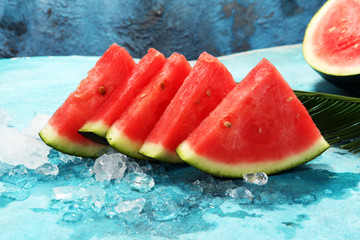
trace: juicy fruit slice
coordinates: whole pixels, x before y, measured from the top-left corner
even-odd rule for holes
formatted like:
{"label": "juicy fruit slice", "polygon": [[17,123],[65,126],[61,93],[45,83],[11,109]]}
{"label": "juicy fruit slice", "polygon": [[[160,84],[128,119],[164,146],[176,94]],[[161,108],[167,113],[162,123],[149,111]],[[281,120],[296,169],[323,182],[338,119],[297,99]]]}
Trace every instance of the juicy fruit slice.
{"label": "juicy fruit slice", "polygon": [[106,138],[106,133],[115,121],[130,104],[135,97],[150,81],[153,76],[162,68],[166,61],[166,59],[163,54],[154,49],[149,49],[148,52],[137,64],[128,79],[124,80],[122,84],[114,90],[113,94],[92,114],[86,122],[79,130],[82,135],[95,141],[102,143],[107,143]]}
{"label": "juicy fruit slice", "polygon": [[135,62],[127,51],[123,48],[113,43],[109,48],[97,62],[95,66],[90,70],[87,77],[81,81],[77,88],[65,101],[57,110],[49,120],[45,127],[40,131],[39,135],[46,144],[64,153],[85,157],[97,157],[101,152],[105,150],[106,146],[101,144],[96,143],[80,135],[77,131],[87,120],[94,110],[98,108],[111,94],[116,87],[121,84],[122,80],[127,78],[129,74],[135,66]]}
{"label": "juicy fruit slice", "polygon": [[258,172],[264,172],[268,174],[276,173],[291,168],[308,161],[319,155],[330,146],[324,139],[305,108],[281,75],[271,63],[264,59],[232,90],[216,108],[189,136],[177,149],[179,156],[186,162],[203,171],[216,175],[230,177],[240,177],[244,174]]}
{"label": "juicy fruit slice", "polygon": [[178,156],[175,149],[190,133],[220,102],[236,85],[235,81],[224,65],[216,58],[205,52],[200,55],[189,76],[185,79],[183,84],[168,106],[158,122],[145,141],[139,152],[149,157],[166,162],[179,163],[183,162]]}
{"label": "juicy fruit slice", "polygon": [[326,79],[333,83],[343,87],[350,84],[349,89],[354,85],[359,85],[360,77],[360,5],[360,1],[356,0],[328,0],[314,16],[307,27],[303,43],[303,52],[305,59],[311,67],[317,71]]}
{"label": "juicy fruit slice", "polygon": [[138,152],[144,141],[166,108],[189,73],[192,68],[184,56],[174,53],[169,58],[159,73],[152,80],[136,97],[132,103],[114,123],[109,130],[106,135],[107,140],[112,147],[122,153],[134,158],[146,158],[138,153]]}

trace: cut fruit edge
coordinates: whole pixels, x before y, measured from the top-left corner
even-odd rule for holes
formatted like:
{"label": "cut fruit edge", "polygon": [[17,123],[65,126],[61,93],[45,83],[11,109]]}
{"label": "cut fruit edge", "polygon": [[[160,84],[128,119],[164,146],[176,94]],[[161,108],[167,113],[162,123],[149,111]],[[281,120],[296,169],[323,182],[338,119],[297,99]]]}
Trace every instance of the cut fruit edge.
{"label": "cut fruit edge", "polygon": [[196,168],[207,173],[223,177],[228,177],[241,178],[244,174],[260,172],[264,172],[269,175],[290,169],[313,159],[320,155],[331,146],[321,137],[313,143],[312,146],[300,153],[290,155],[280,160],[269,159],[267,162],[249,163],[227,164],[220,162],[217,160],[211,159],[198,155],[186,141],[180,144],[176,151],[182,160]]}
{"label": "cut fruit edge", "polygon": [[163,145],[149,142],[145,142],[142,146],[139,152],[141,154],[154,159],[161,161],[170,163],[177,164],[185,163],[177,154],[170,151],[163,147]]}
{"label": "cut fruit edge", "polygon": [[99,121],[90,121],[85,123],[78,131],[78,133],[89,139],[98,143],[108,145],[107,139],[106,138],[106,134],[110,126],[105,123],[101,120],[97,120]]}
{"label": "cut fruit edge", "polygon": [[42,140],[49,146],[61,152],[66,149],[66,154],[83,157],[96,158],[103,154],[108,150],[108,146],[96,143],[88,139],[84,138],[86,143],[75,142],[63,136],[59,135],[57,131],[49,124],[45,124],[47,125],[40,131],[39,135]]}
{"label": "cut fruit edge", "polygon": [[142,145],[143,144],[132,140],[125,135],[122,130],[120,130],[115,127],[111,127],[107,133],[106,138],[111,147],[115,149],[117,151],[128,156],[137,159],[150,160],[152,159],[145,156],[138,153]]}
{"label": "cut fruit edge", "polygon": [[351,76],[360,74],[360,64],[353,66],[342,66],[331,64],[325,61],[315,54],[317,46],[313,44],[313,38],[317,38],[316,37],[315,31],[323,24],[321,20],[333,7],[333,5],[337,1],[327,1],[316,13],[311,20],[306,29],[302,46],[303,55],[306,61],[311,67],[317,71],[326,75],[339,76]]}

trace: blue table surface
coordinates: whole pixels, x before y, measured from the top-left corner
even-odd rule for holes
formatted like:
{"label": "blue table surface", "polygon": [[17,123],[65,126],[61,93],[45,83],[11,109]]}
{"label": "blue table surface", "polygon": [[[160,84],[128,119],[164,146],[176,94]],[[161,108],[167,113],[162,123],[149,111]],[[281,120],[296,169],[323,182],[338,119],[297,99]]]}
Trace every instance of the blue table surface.
{"label": "blue table surface", "polygon": [[[146,219],[139,222],[126,221],[118,216],[88,214],[87,209],[82,209],[82,218],[78,221],[68,222],[64,220],[64,211],[68,210],[70,205],[60,211],[48,208],[54,203],[53,188],[65,185],[78,186],[89,180],[77,177],[69,178],[63,177],[72,169],[63,167],[60,177],[47,181],[39,181],[34,187],[27,189],[28,195],[25,199],[16,199],[0,197],[0,239],[206,239],[358,239],[360,235],[360,208],[359,175],[360,167],[359,154],[354,154],[332,146],[323,155],[308,163],[286,172],[269,177],[269,182],[262,188],[247,185],[240,180],[229,180],[237,186],[244,186],[255,192],[253,202],[241,203],[223,193],[213,190],[204,191],[205,181],[213,182],[213,186],[218,186],[227,180],[213,178],[188,166],[174,167],[166,165],[162,166],[169,181],[162,180],[159,176],[152,176],[156,182],[153,193],[161,190],[179,192],[184,196],[191,196],[192,192],[185,189],[186,184],[193,186],[198,177],[202,181],[203,191],[195,198],[197,202],[188,214],[180,214],[175,218],[168,221],[157,221],[148,214]],[[6,146],[18,140],[10,139],[15,130],[22,134],[34,118],[43,114],[51,115],[61,104],[94,65],[98,57],[69,56],[65,57],[38,57],[7,59],[0,59],[0,127],[6,134],[0,134],[0,145]],[[349,94],[324,80],[308,66],[303,58],[300,45],[285,46],[258,50],[225,56],[219,58],[227,67],[237,81],[241,81],[246,75],[262,58],[266,58],[276,66],[293,89],[347,95]],[[17,151],[24,151],[25,159],[14,159],[10,161],[23,164],[30,169],[38,167],[33,155],[26,155],[26,145]],[[151,193],[130,192],[122,199],[142,197],[149,201],[153,201]],[[255,201],[263,193],[273,196],[272,200],[260,203]],[[7,150],[0,147],[0,162],[10,162],[2,152]],[[99,188],[110,188],[102,183],[92,183]],[[31,139],[43,144],[34,134]],[[219,204],[208,204],[215,199]],[[0,195],[3,186],[0,178]],[[179,199],[173,196],[175,203]],[[182,205],[177,202],[183,212]],[[46,162],[47,158],[40,160]]]}

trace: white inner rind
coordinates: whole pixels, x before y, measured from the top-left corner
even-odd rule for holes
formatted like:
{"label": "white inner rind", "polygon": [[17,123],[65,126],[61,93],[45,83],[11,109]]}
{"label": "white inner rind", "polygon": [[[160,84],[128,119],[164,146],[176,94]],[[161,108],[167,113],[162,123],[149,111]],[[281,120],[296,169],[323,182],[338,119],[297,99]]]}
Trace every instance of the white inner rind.
{"label": "white inner rind", "polygon": [[177,147],[177,152],[182,160],[195,167],[205,172],[219,176],[230,177],[241,177],[246,173],[264,172],[267,174],[273,174],[295,167],[308,161],[316,157],[330,147],[323,137],[320,137],[311,147],[298,154],[292,154],[282,159],[270,159],[255,163],[246,163],[243,159],[241,162],[232,164],[220,162],[220,161],[199,155],[194,151],[187,141],[185,141]]}
{"label": "white inner rind", "polygon": [[56,129],[49,124],[47,124],[40,132],[39,134],[42,140],[48,145],[64,153],[84,157],[89,157],[93,158],[99,156],[107,150],[107,146],[96,143],[89,140],[86,141],[86,144],[79,143],[72,140],[66,137],[59,135]]}
{"label": "white inner rind", "polygon": [[142,145],[142,143],[135,141],[132,140],[125,135],[122,130],[120,130],[113,126],[109,130],[106,135],[106,138],[111,147],[112,147],[116,150],[130,157],[138,159],[143,159],[147,160],[150,159],[143,155],[139,154],[139,151]]}
{"label": "white inner rind", "polygon": [[147,142],[143,144],[139,152],[144,155],[160,161],[171,163],[184,163],[179,156],[175,153],[169,151],[162,146],[164,145]]}
{"label": "white inner rind", "polygon": [[315,31],[324,24],[322,21],[324,15],[328,14],[328,11],[332,11],[334,7],[334,4],[338,4],[338,0],[331,0],[326,2],[314,16],[308,26],[305,33],[303,44],[303,54],[305,59],[311,67],[315,69],[320,72],[330,75],[339,76],[344,76],[355,75],[360,74],[360,64],[357,63],[353,65],[346,64],[342,65],[331,64],[326,61],[326,57],[325,59],[315,54],[317,45],[313,44],[314,40],[317,36],[316,37]]}
{"label": "white inner rind", "polygon": [[106,134],[110,127],[101,120],[97,120],[99,121],[94,121],[86,122],[79,130],[79,132],[86,132],[93,133],[101,137],[105,138],[106,136]]}

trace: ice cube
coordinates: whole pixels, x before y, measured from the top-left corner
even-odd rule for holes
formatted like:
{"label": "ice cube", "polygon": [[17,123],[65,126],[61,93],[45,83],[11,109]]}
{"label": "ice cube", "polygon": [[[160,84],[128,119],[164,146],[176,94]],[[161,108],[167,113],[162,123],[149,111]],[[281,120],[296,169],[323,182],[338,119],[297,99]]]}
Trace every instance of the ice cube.
{"label": "ice cube", "polygon": [[152,206],[153,216],[156,221],[167,221],[172,220],[177,218],[180,213],[180,209],[174,201],[170,199],[157,199],[157,201],[153,203],[156,204]]}
{"label": "ice cube", "polygon": [[43,164],[48,162],[48,156],[50,148],[39,139],[27,136],[22,133],[18,129],[4,126],[0,126],[1,135],[0,136],[0,162],[6,163],[15,166],[21,164],[25,165],[27,168],[34,169],[38,167]]}
{"label": "ice cube", "polygon": [[141,173],[145,172],[143,170],[137,162],[133,159],[132,158],[129,162],[128,160],[127,170],[127,174],[136,173]]}
{"label": "ice cube", "polygon": [[8,174],[8,173],[11,169],[12,167],[13,169],[13,166],[5,163],[0,162],[0,177],[1,177],[6,174]]}
{"label": "ice cube", "polygon": [[35,173],[36,173],[39,180],[48,180],[56,178],[59,172],[59,169],[57,165],[49,163],[46,163],[35,169]]}
{"label": "ice cube", "polygon": [[3,181],[12,183],[17,184],[18,182],[22,182],[25,177],[27,177],[28,173],[28,169],[23,165],[21,164],[16,166],[15,166],[9,170],[8,171],[8,172],[3,175],[1,179]]}
{"label": "ice cube", "polygon": [[202,193],[203,191],[203,187],[202,189],[200,180],[195,180],[190,187],[190,190],[196,193]]}
{"label": "ice cube", "polygon": [[244,174],[243,177],[244,181],[248,183],[259,185],[265,185],[268,181],[268,177],[266,173],[262,172],[258,172],[256,173]]}
{"label": "ice cube", "polygon": [[253,196],[251,192],[246,188],[241,186],[242,187],[239,187],[229,190],[228,195],[236,200],[237,202],[242,203],[248,203],[252,202],[253,198]]}
{"label": "ice cube", "polygon": [[96,180],[99,181],[108,181],[112,179],[119,179],[123,177],[127,166],[126,164],[127,162],[126,156],[123,155],[119,153],[115,153],[111,154],[105,154],[100,157],[96,159],[94,166],[94,171]]}
{"label": "ice cube", "polygon": [[50,115],[46,114],[36,114],[32,121],[26,126],[25,127],[22,131],[23,134],[33,138],[39,138],[39,136],[38,134],[48,121],[50,117]]}
{"label": "ice cube", "polygon": [[0,181],[0,196],[8,198],[15,200],[20,201],[26,200],[30,195],[28,191],[23,188],[20,187],[10,183],[1,183]]}
{"label": "ice cube", "polygon": [[142,210],[145,204],[145,198],[141,198],[133,200],[132,200],[120,202],[119,204],[115,206],[115,211],[118,213],[127,213],[131,212],[131,214],[139,214]]}
{"label": "ice cube", "polygon": [[150,192],[153,188],[155,186],[155,182],[153,178],[150,176],[146,174],[142,173],[131,173],[128,177],[128,179],[129,187],[133,190],[144,193]]}
{"label": "ice cube", "polygon": [[105,202],[103,199],[100,199],[96,198],[96,199],[92,201],[91,206],[92,210],[97,213],[100,213],[103,206],[104,206]]}
{"label": "ice cube", "polygon": [[25,167],[25,166],[21,164],[12,168],[6,173],[1,177],[1,181],[12,183],[20,187],[27,189],[34,187],[37,183],[37,178],[28,173],[30,170]]}
{"label": "ice cube", "polygon": [[83,160],[83,158],[65,154],[54,149],[50,149],[48,156],[49,160],[49,162],[58,166],[64,166],[68,164],[75,163],[81,163]]}

